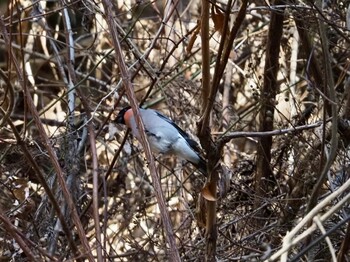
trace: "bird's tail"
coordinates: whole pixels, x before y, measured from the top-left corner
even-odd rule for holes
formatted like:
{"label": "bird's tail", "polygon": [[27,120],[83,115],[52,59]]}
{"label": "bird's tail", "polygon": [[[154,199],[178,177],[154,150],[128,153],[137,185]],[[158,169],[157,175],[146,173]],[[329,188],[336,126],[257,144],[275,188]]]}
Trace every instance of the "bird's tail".
{"label": "bird's tail", "polygon": [[196,153],[199,159],[199,161],[197,162],[191,162],[203,175],[207,176],[207,162],[199,155],[200,149],[197,142],[196,141],[191,139],[188,137],[185,138],[187,142],[190,146]]}
{"label": "bird's tail", "polygon": [[193,163],[203,175],[207,176],[207,163],[203,158],[199,156],[199,162],[197,163]]}

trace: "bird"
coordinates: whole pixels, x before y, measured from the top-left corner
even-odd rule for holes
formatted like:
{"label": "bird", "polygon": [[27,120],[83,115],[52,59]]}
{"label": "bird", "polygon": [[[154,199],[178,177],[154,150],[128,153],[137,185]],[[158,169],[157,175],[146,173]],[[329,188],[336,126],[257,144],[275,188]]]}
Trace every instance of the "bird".
{"label": "bird", "polygon": [[[143,122],[147,139],[150,145],[151,151],[156,154],[165,154],[163,155],[172,154],[186,160],[194,165],[203,175],[207,175],[207,162],[200,156],[198,143],[190,138],[188,134],[184,131],[170,119],[157,111],[152,109],[139,108],[140,116]],[[119,124],[123,124],[130,128],[133,135],[141,142],[141,137],[135,120],[132,108],[129,105],[121,110],[114,121]]]}

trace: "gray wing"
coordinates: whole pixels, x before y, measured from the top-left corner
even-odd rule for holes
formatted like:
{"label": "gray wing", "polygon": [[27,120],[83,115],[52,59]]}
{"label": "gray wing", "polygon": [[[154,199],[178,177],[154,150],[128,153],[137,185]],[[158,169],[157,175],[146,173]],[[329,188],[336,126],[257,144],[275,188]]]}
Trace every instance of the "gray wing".
{"label": "gray wing", "polygon": [[164,120],[176,129],[187,142],[195,151],[199,152],[199,146],[197,142],[189,137],[189,135],[184,131],[176,124],[171,120],[167,117],[160,113],[154,110],[152,110],[157,116]]}

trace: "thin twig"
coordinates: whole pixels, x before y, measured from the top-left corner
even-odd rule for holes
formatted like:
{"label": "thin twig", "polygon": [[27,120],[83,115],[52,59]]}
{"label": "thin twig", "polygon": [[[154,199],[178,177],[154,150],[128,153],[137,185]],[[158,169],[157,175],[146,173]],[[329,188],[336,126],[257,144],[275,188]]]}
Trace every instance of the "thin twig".
{"label": "thin twig", "polygon": [[[316,123],[307,125],[298,126],[290,128],[277,130],[268,131],[260,132],[243,132],[245,131],[239,132],[230,132],[228,133],[219,140],[218,143],[222,143],[224,144],[231,140],[236,138],[247,137],[264,137],[281,135],[298,131],[306,130],[315,128],[321,126],[324,122],[322,121]],[[213,133],[214,137],[215,135],[219,135],[222,133]]]}
{"label": "thin twig", "polygon": [[[293,246],[299,243],[304,238],[308,235],[312,233],[316,228],[315,224],[309,228],[297,237],[294,240],[293,238],[305,225],[325,207],[334,200],[345,192],[350,186],[350,179],[335,191],[324,199],[311,210],[283,239],[283,247],[265,261],[275,261],[279,257],[290,250]],[[347,194],[344,198],[340,200],[337,204],[331,207],[326,213],[321,216],[320,220],[324,221],[342,207],[350,198],[350,194]]]}
{"label": "thin twig", "polygon": [[165,230],[168,243],[170,247],[170,251],[169,258],[172,261],[181,261],[179,253],[176,244],[175,238],[171,221],[168,213],[163,194],[157,171],[148,141],[146,137],[144,126],[141,117],[140,119],[138,104],[135,97],[133,86],[130,80],[129,72],[125,63],[119,40],[117,27],[114,18],[114,9],[113,3],[108,0],[104,0],[103,3],[105,10],[106,14],[106,18],[110,31],[116,54],[117,63],[119,67],[128,98],[135,116],[136,121],[140,134],[142,142],[149,165],[150,172],[155,189],[156,196],[162,219],[163,225]]}
{"label": "thin twig", "polygon": [[[83,253],[86,253],[90,261],[94,261],[92,254],[87,250],[90,250],[88,241],[84,230],[80,220],[71,195],[68,189],[65,181],[63,172],[58,160],[57,156],[52,147],[48,137],[41,122],[37,109],[35,107],[29,90],[25,83],[26,82],[23,75],[18,62],[17,57],[11,49],[9,49],[11,59],[15,66],[17,74],[19,81],[23,86],[24,92],[26,96],[26,100],[28,108],[31,113],[33,117],[39,133],[44,142],[44,145],[50,157],[51,162],[58,177],[59,182],[64,196],[67,202],[68,206],[72,213],[73,222],[76,225],[78,234],[81,241],[84,249],[85,249]],[[7,32],[2,20],[1,18],[0,20],[4,37],[6,41],[8,46],[10,46],[10,41],[8,38]]]}
{"label": "thin twig", "polygon": [[38,261],[38,258],[34,255],[32,251],[21,237],[16,233],[14,225],[10,222],[10,220],[5,214],[0,205],[0,220],[5,226],[7,232],[12,236],[23,251],[27,257],[30,261]]}
{"label": "thin twig", "polygon": [[[337,261],[334,248],[329,237],[325,237],[326,243],[327,243],[332,257],[332,261],[335,262]],[[320,216],[318,215],[316,215],[313,219],[314,222],[318,227],[323,235],[327,234],[326,233],[326,231],[323,225],[320,220]]]}

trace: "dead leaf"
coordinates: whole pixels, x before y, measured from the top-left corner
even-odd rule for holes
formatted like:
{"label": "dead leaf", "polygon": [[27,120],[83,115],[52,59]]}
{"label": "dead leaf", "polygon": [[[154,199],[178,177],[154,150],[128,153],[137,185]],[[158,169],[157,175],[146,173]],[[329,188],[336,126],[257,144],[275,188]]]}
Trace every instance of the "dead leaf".
{"label": "dead leaf", "polygon": [[210,201],[217,201],[215,190],[215,188],[216,186],[214,182],[209,182],[205,184],[205,185],[201,191],[202,196],[207,200]]}
{"label": "dead leaf", "polygon": [[223,33],[225,17],[224,13],[217,7],[213,5],[212,8],[212,19],[214,23],[215,32],[216,31],[217,31],[222,35]]}
{"label": "dead leaf", "polygon": [[201,23],[199,19],[197,22],[196,28],[192,35],[186,48],[186,53],[189,54],[190,54],[196,39],[198,34],[199,34],[201,26]]}

